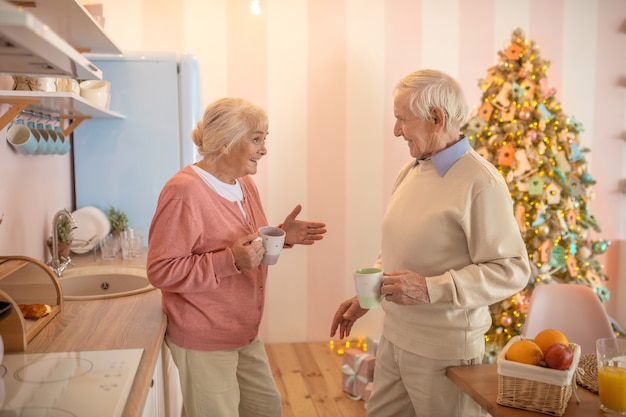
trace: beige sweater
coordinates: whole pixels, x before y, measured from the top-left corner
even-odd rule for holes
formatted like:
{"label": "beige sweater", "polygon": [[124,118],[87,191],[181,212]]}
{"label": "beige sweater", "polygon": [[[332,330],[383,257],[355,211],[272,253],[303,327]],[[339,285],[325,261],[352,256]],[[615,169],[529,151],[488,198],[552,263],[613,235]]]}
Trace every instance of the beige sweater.
{"label": "beige sweater", "polygon": [[530,268],[526,248],[513,214],[513,209],[507,186],[499,172],[472,149],[468,147],[443,176],[439,174],[432,160],[422,161],[417,167],[412,161],[402,169],[396,181],[389,205],[383,219],[381,255],[377,263],[386,271],[408,269],[426,276],[431,304],[408,306],[382,301],[385,314],[383,329],[384,337],[405,350],[434,359],[469,359],[480,356],[484,350],[484,335],[492,323],[488,306],[509,297],[525,287],[529,280]]}

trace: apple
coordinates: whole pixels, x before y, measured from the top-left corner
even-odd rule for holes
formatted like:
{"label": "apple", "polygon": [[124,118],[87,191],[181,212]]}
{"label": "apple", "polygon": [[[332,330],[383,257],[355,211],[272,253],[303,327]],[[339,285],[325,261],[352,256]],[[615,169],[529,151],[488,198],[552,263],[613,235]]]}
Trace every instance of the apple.
{"label": "apple", "polygon": [[549,368],[561,370],[565,370],[569,368],[573,361],[573,352],[570,347],[564,344],[560,343],[554,343],[547,348],[544,354],[544,360],[546,364]]}

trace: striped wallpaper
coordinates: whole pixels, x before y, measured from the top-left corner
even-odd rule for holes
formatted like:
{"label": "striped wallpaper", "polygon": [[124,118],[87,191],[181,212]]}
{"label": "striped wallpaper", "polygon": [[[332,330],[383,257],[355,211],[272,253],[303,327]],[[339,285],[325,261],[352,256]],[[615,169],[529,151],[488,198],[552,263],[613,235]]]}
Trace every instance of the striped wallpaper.
{"label": "striped wallpaper", "polygon": [[[476,83],[497,60],[497,51],[504,48],[514,27],[519,27],[540,46],[543,59],[551,60],[550,76],[565,113],[576,117],[586,128],[580,139],[593,151],[588,157],[593,177],[598,181],[593,211],[604,231],[600,236],[614,242],[604,258],[614,295],[608,309],[626,325],[626,311],[620,311],[615,298],[626,299],[626,265],[618,257],[620,241],[626,239],[626,200],[618,188],[619,178],[626,178],[626,0],[261,0],[262,13],[253,17],[247,0],[103,0],[107,31],[122,50],[175,50],[195,53],[200,61],[203,104],[226,95],[243,96],[266,108],[270,117],[269,154],[261,162],[256,179],[271,223],[278,224],[298,202],[304,205],[303,217],[326,222],[329,230],[325,240],[311,247],[299,247],[283,252],[278,265],[271,267],[267,308],[261,334],[266,342],[329,340],[330,321],[339,303],[353,293],[351,270],[373,264],[378,252],[379,226],[395,175],[410,155],[403,139],[393,137],[392,89],[398,79],[413,70],[430,66],[447,72],[460,80],[471,106],[477,105],[481,93]],[[356,337],[380,331],[381,311],[371,311],[358,323]]]}

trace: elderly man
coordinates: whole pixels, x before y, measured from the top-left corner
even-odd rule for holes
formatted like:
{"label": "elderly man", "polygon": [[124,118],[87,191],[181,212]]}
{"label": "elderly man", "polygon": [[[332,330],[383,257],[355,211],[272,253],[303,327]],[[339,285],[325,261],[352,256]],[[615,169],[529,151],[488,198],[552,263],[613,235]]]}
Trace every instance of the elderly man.
{"label": "elderly man", "polygon": [[[460,130],[467,117],[467,105],[459,84],[447,74],[433,70],[421,70],[408,75],[397,84],[394,99],[395,126],[394,135],[407,141],[412,160],[402,168],[395,182],[391,198],[382,222],[382,237],[380,254],[375,266],[384,270],[382,307],[385,312],[381,342],[377,350],[373,389],[367,410],[367,417],[423,416],[460,417],[480,416],[480,408],[445,376],[446,367],[481,363],[484,352],[484,335],[492,323],[488,306],[514,294],[526,286],[531,273],[526,248],[515,220],[508,189],[500,173],[474,150]],[[369,311],[360,307],[357,298],[353,297],[340,305],[332,321],[331,335],[348,336],[355,321]]]}

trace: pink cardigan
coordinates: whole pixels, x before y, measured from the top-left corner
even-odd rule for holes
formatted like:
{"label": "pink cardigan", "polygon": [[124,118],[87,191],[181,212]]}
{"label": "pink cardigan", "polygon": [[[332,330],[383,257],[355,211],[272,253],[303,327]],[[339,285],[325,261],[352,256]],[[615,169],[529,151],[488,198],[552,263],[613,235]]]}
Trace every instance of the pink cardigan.
{"label": "pink cardigan", "polygon": [[174,175],[165,185],[160,195],[150,229],[148,243],[147,272],[149,281],[162,292],[163,308],[168,318],[166,337],[176,345],[189,349],[208,351],[231,349],[249,344],[257,335],[264,307],[267,266],[262,264],[253,270],[239,270],[235,267],[234,260],[230,247],[236,239],[256,231],[267,222],[255,184],[250,176],[239,178],[244,197],[243,206],[249,218],[244,218],[237,204],[224,199],[211,189],[188,165]]}

